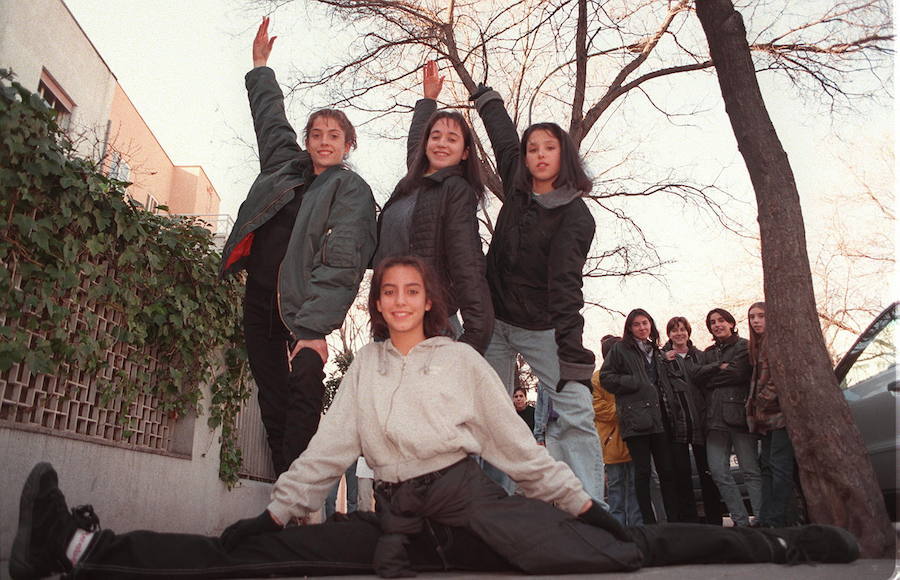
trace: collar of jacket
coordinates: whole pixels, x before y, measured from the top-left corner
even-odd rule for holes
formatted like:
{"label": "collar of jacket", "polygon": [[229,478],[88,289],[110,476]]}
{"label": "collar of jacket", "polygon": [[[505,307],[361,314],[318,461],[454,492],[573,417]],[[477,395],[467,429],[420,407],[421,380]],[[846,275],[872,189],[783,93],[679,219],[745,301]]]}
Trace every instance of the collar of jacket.
{"label": "collar of jacket", "polygon": [[435,352],[442,346],[456,342],[445,336],[437,336],[428,338],[414,346],[407,355],[403,355],[393,344],[390,339],[377,343],[380,347],[378,352],[379,358],[378,373],[383,376],[388,374],[390,358],[402,359],[406,357],[412,357],[425,356],[425,352],[428,354],[421,372],[424,376],[428,374],[430,365]]}
{"label": "collar of jacket", "polygon": [[554,209],[568,204],[582,195],[581,191],[567,186],[567,187],[558,188],[543,194],[536,194],[531,197],[542,207],[546,209]]}
{"label": "collar of jacket", "polygon": [[450,177],[457,176],[463,177],[463,168],[459,164],[454,166],[446,167],[424,177],[424,179],[433,181],[437,183],[441,183]]}
{"label": "collar of jacket", "polygon": [[727,338],[721,340],[717,338],[715,340],[716,346],[723,347],[732,345],[737,343],[739,338],[738,333],[734,333]]}

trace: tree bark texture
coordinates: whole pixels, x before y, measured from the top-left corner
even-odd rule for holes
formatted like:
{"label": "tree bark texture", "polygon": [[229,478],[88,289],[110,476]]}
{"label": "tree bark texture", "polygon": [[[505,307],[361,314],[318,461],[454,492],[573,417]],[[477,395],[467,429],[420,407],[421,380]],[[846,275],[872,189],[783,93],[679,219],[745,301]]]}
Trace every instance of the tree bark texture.
{"label": "tree bark texture", "polygon": [[893,533],[865,447],[836,381],[818,321],[808,257],[800,201],[790,163],[773,126],[760,91],[742,19],[730,0],[697,0],[696,11],[706,35],[730,122],[756,194],[760,231],[771,372],[775,381],[800,470],[801,481],[811,521],[842,526],[857,535],[864,557],[887,557],[893,555]]}

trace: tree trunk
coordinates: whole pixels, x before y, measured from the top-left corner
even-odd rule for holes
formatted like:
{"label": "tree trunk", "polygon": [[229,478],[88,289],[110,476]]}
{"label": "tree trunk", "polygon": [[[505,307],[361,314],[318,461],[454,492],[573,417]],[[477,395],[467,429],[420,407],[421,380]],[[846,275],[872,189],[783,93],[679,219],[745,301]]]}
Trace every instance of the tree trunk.
{"label": "tree trunk", "polygon": [[841,526],[856,534],[865,557],[887,557],[893,555],[893,533],[864,444],[838,387],[824,343],[817,315],[799,197],[791,167],[770,119],[758,85],[742,19],[730,0],[697,0],[697,15],[706,34],[729,118],[756,194],[760,231],[771,372],[779,389],[780,399],[796,454],[811,521]]}

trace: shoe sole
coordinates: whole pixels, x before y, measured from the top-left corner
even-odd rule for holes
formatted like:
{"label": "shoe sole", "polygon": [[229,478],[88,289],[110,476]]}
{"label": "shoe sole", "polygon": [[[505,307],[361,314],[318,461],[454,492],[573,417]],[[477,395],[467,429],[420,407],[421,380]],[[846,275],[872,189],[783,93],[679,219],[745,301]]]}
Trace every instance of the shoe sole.
{"label": "shoe sole", "polygon": [[28,562],[30,551],[30,542],[33,522],[32,521],[33,507],[39,491],[42,478],[51,473],[55,483],[58,484],[57,474],[50,463],[43,462],[37,464],[30,473],[23,487],[20,504],[17,534],[13,542],[10,558],[9,571],[13,580],[33,580],[41,577]]}

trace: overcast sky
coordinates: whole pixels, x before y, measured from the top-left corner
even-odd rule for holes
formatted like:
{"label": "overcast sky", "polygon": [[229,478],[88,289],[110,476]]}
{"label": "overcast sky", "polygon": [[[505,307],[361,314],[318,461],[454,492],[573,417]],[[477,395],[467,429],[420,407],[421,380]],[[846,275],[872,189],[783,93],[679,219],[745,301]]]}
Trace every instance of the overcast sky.
{"label": "overcast sky", "polygon": [[[235,214],[258,170],[252,151],[246,144],[255,142],[242,77],[251,66],[250,45],[263,11],[233,0],[156,1],[120,0],[113,4],[99,0],[65,0],[71,10],[175,164],[202,164],[222,198],[221,212]],[[636,283],[589,282],[587,294],[626,312],[637,305],[648,309],[662,327],[671,315],[685,314],[695,321],[695,337],[702,346],[708,343],[701,318],[708,309],[736,299],[749,303],[762,297],[761,268],[753,259],[755,244],[726,235],[710,220],[673,214],[673,206],[655,202],[635,206],[634,211],[645,213],[654,225],[650,234],[670,264],[665,267],[666,284],[650,281]],[[791,160],[801,195],[811,245],[824,232],[823,227],[835,210],[820,200],[858,186],[849,168],[877,183],[894,179],[878,149],[892,148],[894,120],[890,108],[880,105],[866,105],[860,115],[832,119],[826,109],[799,100],[771,75],[761,75],[761,84],[775,125]],[[654,155],[667,156],[666,162],[722,172],[722,181],[737,197],[731,209],[751,222],[755,219],[755,200],[724,111],[713,74],[691,77],[692,87],[716,122],[703,126],[675,127],[658,120],[633,128],[658,138]],[[311,66],[309,58],[322,58],[341,48],[322,22],[307,23],[304,11],[290,5],[273,15],[272,32],[279,36],[270,63],[284,82],[290,70]],[[385,195],[401,175],[404,159],[399,141],[375,141],[363,134],[352,162],[377,193]],[[601,335],[621,332],[622,318],[589,309],[587,343],[598,350]],[[306,112],[291,110],[295,126],[303,122]],[[704,149],[706,156],[689,155],[691,149]],[[745,319],[745,307],[734,314]],[[896,293],[885,289],[885,300]]]}

